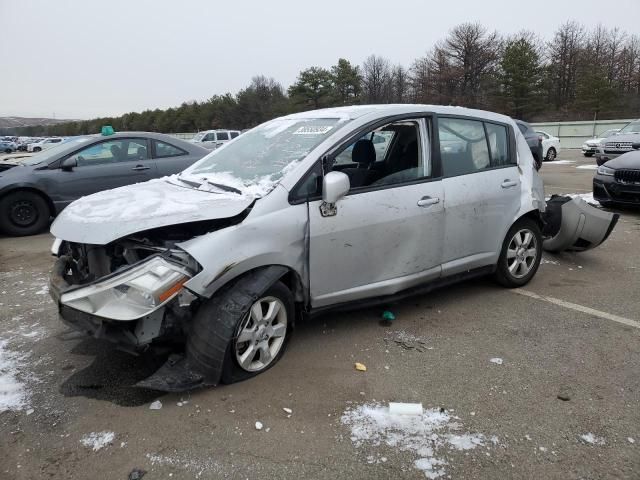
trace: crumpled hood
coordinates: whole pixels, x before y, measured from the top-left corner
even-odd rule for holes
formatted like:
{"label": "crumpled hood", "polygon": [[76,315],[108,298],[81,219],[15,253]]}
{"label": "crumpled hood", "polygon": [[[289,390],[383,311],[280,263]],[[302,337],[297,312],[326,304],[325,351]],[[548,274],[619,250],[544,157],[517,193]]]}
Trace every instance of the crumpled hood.
{"label": "crumpled hood", "polygon": [[65,208],[52,224],[51,233],[57,238],[71,242],[103,245],[133,233],[160,227],[197,221],[229,218],[239,214],[253,202],[254,197],[225,192],[220,193],[179,186],[164,179],[158,179],[101,192],[80,198]]}

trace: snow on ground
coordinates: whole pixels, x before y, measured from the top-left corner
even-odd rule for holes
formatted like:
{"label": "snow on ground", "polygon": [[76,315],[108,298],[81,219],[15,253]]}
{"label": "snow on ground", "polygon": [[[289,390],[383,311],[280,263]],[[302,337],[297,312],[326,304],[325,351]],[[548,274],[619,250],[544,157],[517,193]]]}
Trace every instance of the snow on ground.
{"label": "snow on ground", "polygon": [[[474,449],[479,446],[485,446],[486,437],[482,434],[461,432],[462,427],[458,417],[452,416],[447,412],[439,409],[425,409],[422,415],[394,415],[389,413],[388,407],[377,404],[365,404],[348,408],[341,417],[342,423],[350,428],[352,441],[357,448],[366,446],[379,447],[385,445],[392,448],[413,453],[416,458],[413,465],[424,473],[427,478],[434,479],[445,475],[447,462],[443,458],[445,452],[456,450],[465,451]],[[376,457],[371,457],[369,463],[373,463]],[[380,461],[386,462],[386,457],[380,457]]]}
{"label": "snow on ground", "polygon": [[83,446],[90,448],[94,451],[98,451],[103,448],[107,446],[112,444],[115,438],[115,433],[110,431],[104,431],[100,432],[92,432],[83,436],[80,441]]}
{"label": "snow on ground", "polygon": [[199,458],[195,459],[182,454],[177,453],[173,455],[151,454],[147,453],[146,456],[149,460],[152,466],[169,466],[182,469],[195,475],[195,478],[199,478],[203,473],[221,473],[221,465],[214,461],[208,458]]}
{"label": "snow on ground", "polygon": [[548,166],[563,165],[572,164],[576,163],[576,161],[570,160],[557,160],[550,162],[546,162],[544,163],[544,167]]}
{"label": "snow on ground", "polygon": [[[587,202],[589,204],[596,207],[600,207],[601,206],[599,202],[594,199],[592,191],[588,193],[568,193],[560,195],[562,196],[568,196],[572,198],[580,198]],[[548,197],[544,200],[549,201],[551,197]]]}
{"label": "snow on ground", "polygon": [[595,170],[597,170],[598,166],[594,164],[595,165],[591,165],[590,164],[586,165],[582,165],[575,167],[578,169]]}
{"label": "snow on ground", "polygon": [[498,357],[494,357],[496,358],[491,358],[489,361],[498,365],[502,365],[503,363],[503,359]]}
{"label": "snow on ground", "polygon": [[580,440],[581,440],[585,443],[595,445],[604,445],[605,441],[603,438],[595,436],[593,433],[590,432],[585,434],[580,435]]}
{"label": "snow on ground", "polygon": [[6,411],[18,411],[23,409],[28,405],[29,399],[29,395],[20,374],[24,364],[24,355],[8,349],[8,341],[0,338],[0,413]]}

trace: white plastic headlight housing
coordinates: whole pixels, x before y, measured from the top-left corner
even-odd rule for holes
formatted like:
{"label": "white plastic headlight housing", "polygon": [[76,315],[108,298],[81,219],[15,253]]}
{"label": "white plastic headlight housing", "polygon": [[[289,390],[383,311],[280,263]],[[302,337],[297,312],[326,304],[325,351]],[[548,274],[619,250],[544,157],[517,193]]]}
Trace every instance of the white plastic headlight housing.
{"label": "white plastic headlight housing", "polygon": [[598,167],[597,172],[598,174],[606,176],[614,176],[615,172],[615,170],[610,168],[603,165]]}
{"label": "white plastic headlight housing", "polygon": [[184,284],[191,276],[185,269],[158,256],[154,256],[147,261],[125,271],[120,274],[113,274],[98,282],[62,294],[60,301],[63,305],[88,313],[113,320],[127,321],[139,319],[151,313],[169,301],[180,292]]}

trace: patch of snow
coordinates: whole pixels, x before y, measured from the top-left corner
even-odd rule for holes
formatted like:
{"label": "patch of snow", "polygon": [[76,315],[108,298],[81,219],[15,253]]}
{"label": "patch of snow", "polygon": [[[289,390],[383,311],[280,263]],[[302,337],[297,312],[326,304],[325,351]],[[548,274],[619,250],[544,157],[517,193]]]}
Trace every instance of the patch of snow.
{"label": "patch of snow", "polygon": [[498,357],[494,357],[496,358],[491,358],[489,361],[498,365],[502,365],[503,363],[503,359]]}
{"label": "patch of snow", "polygon": [[[152,466],[168,466],[185,470],[195,475],[198,479],[203,473],[220,472],[220,465],[214,461],[207,459],[194,459],[177,453],[173,456],[157,454],[146,454],[147,459],[149,460]],[[169,476],[173,475],[171,472]]]}
{"label": "patch of snow", "polygon": [[421,415],[395,415],[390,413],[388,408],[379,404],[365,404],[348,408],[341,417],[341,422],[350,428],[350,438],[356,447],[367,445],[378,447],[384,445],[404,451],[412,452],[417,458],[414,462],[414,467],[422,471],[427,478],[434,479],[445,475],[447,462],[440,458],[442,450],[470,450],[484,445],[485,436],[478,433],[463,433],[455,432],[463,426],[447,412],[439,409],[425,409]]}
{"label": "patch of snow", "polygon": [[39,290],[34,293],[37,295],[44,295],[48,294],[49,290],[48,286],[47,285],[43,285]]}
{"label": "patch of snow", "polygon": [[541,262],[541,264],[546,264],[559,265],[559,262],[554,260],[550,260],[544,257],[542,257]]}
{"label": "patch of snow", "polygon": [[83,446],[90,448],[94,451],[98,451],[103,448],[107,446],[112,444],[115,438],[115,433],[110,431],[104,431],[100,432],[92,432],[83,436],[80,441]]}
{"label": "patch of snow", "polygon": [[291,408],[283,407],[283,411],[284,411],[288,414],[292,414],[292,410]]}
{"label": "patch of snow", "polygon": [[160,400],[155,400],[157,401],[152,402],[149,407],[150,410],[158,410],[162,408],[162,404]]}
{"label": "patch of snow", "polygon": [[260,421],[256,421],[255,424],[256,431],[257,430],[262,430],[263,426],[263,425]]}
{"label": "patch of snow", "polygon": [[632,444],[636,443],[635,442],[634,438],[630,437],[627,437],[627,441]]}
{"label": "patch of snow", "polygon": [[18,411],[23,409],[28,403],[28,393],[23,382],[20,378],[20,372],[23,366],[24,356],[17,352],[7,349],[8,341],[0,338],[0,413],[6,411]]}
{"label": "patch of snow", "polygon": [[550,162],[546,162],[544,163],[544,167],[551,166],[563,165],[574,164],[576,163],[576,161],[570,160],[557,160]]}
{"label": "patch of snow", "polygon": [[603,438],[595,436],[593,433],[589,432],[590,433],[583,434],[579,437],[583,442],[594,445],[604,445],[605,441]]}
{"label": "patch of snow", "polygon": [[597,170],[598,166],[596,165],[580,165],[575,168],[579,169],[592,170]]}

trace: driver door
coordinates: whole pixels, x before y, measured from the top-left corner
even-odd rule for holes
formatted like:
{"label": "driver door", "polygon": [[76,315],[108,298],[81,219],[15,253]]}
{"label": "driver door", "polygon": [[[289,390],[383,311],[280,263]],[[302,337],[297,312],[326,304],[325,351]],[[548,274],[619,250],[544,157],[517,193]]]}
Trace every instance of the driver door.
{"label": "driver door", "polygon": [[[370,184],[351,189],[347,195],[336,203],[335,216],[325,216],[321,208],[322,200],[309,201],[310,242],[309,249],[309,272],[312,307],[320,307],[377,296],[391,294],[439,277],[444,229],[444,192],[441,180],[433,175],[431,162],[430,119],[413,117],[395,125],[383,126],[385,132],[402,132],[408,139],[405,146],[395,140],[384,158],[391,163],[385,163],[387,171],[377,173]],[[414,153],[400,155],[401,151],[413,150],[413,141],[418,142]],[[350,149],[350,145],[333,158],[338,158]],[[407,128],[415,128],[415,141],[410,137],[411,131]]]}

